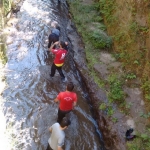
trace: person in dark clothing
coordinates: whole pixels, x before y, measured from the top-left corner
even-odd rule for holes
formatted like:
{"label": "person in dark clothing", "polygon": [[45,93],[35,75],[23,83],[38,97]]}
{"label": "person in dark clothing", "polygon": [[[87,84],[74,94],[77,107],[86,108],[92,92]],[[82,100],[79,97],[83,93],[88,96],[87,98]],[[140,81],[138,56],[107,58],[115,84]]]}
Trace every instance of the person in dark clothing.
{"label": "person in dark clothing", "polygon": [[56,42],[59,41],[60,31],[60,27],[59,27],[57,22],[53,21],[55,22],[52,22],[52,25],[53,29],[52,29],[50,34],[48,38],[48,42],[49,40],[48,44],[48,48],[50,48],[51,44]]}
{"label": "person in dark clothing", "polygon": [[131,140],[135,138],[137,136],[133,135],[132,136],[133,129],[131,127],[128,131],[127,129],[125,136],[127,141],[128,140]]}

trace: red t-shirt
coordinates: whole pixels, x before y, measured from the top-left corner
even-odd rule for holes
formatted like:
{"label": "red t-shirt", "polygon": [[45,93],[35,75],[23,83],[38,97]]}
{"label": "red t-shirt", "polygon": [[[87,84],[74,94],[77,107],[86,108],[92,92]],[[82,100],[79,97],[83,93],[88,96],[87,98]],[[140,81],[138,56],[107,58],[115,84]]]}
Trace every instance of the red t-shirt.
{"label": "red t-shirt", "polygon": [[62,64],[63,65],[65,57],[67,53],[68,52],[64,49],[52,49],[52,53],[55,54],[54,64],[59,64],[57,65]]}
{"label": "red t-shirt", "polygon": [[72,110],[73,106],[73,103],[76,102],[77,102],[77,97],[76,93],[72,92],[64,91],[66,92],[60,92],[58,96],[57,97],[57,98],[60,102],[59,108],[61,108],[59,109],[65,111]]}

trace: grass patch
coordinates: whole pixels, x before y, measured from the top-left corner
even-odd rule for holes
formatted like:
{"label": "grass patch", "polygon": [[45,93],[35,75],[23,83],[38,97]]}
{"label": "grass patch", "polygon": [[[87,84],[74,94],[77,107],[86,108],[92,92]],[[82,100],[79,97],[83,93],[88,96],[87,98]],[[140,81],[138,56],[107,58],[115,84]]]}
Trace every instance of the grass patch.
{"label": "grass patch", "polygon": [[112,74],[114,75],[109,76],[108,83],[109,81],[110,88],[110,92],[108,93],[108,97],[110,102],[122,103],[122,101],[123,101],[125,97],[122,87],[123,84],[117,76],[118,75]]}
{"label": "grass patch", "polygon": [[137,138],[136,138],[132,141],[127,142],[127,149],[130,150],[149,150],[150,148],[150,129],[147,129],[147,133],[141,134],[137,133]]}
{"label": "grass patch", "polygon": [[93,77],[95,81],[98,85],[100,87],[104,87],[105,82],[101,80],[98,76],[93,67],[95,63],[99,63],[99,53],[101,49],[106,50],[107,50],[111,47],[112,43],[112,38],[107,35],[104,31],[106,30],[106,27],[102,21],[103,21],[102,17],[99,14],[99,3],[94,3],[90,5],[85,4],[80,1],[81,0],[77,0],[71,1],[73,0],[67,0],[68,3],[70,8],[70,11],[72,15],[74,21],[77,28],[78,33],[80,34],[85,45],[85,49],[86,57],[88,63],[87,64],[90,71],[90,75],[93,76]]}
{"label": "grass patch", "polygon": [[112,12],[114,11],[116,7],[115,2],[115,0],[99,0],[99,2],[100,12],[104,15],[106,20],[109,24],[110,25],[115,22],[116,22],[117,19],[116,18],[113,14]]}
{"label": "grass patch", "polygon": [[[0,4],[0,31],[2,31],[5,25],[5,17],[7,13],[11,10],[12,2],[14,1],[10,0],[2,0],[2,2]],[[4,35],[0,34],[0,60],[4,65],[7,61],[6,52],[6,47],[5,40],[6,40]]]}
{"label": "grass patch", "polygon": [[2,0],[2,7],[4,15],[5,15],[10,11],[13,4],[13,0]]}
{"label": "grass patch", "polygon": [[[67,0],[68,4],[69,3],[71,14],[73,14],[73,18],[75,23],[77,27],[77,29],[79,33],[82,37],[84,41],[85,45],[91,45],[94,46],[92,47],[97,49],[104,48],[110,48],[112,44],[112,38],[108,36],[107,36],[105,32],[103,32],[106,28],[102,22],[101,23],[102,19],[103,18],[99,17],[99,13],[97,9],[97,5],[95,3],[90,5],[86,5],[82,3],[81,2],[80,0],[76,0],[72,1],[71,0]],[[87,41],[89,42],[90,40],[90,43],[88,44]]]}
{"label": "grass patch", "polygon": [[[78,32],[81,36],[85,45],[85,48],[87,63],[89,70],[90,74],[94,79],[95,83],[101,88],[106,88],[106,86],[109,86],[108,99],[109,97],[109,104],[102,104],[98,107],[102,110],[106,111],[106,112],[108,116],[112,116],[114,113],[113,103],[115,103],[119,104],[122,109],[123,106],[127,106],[124,108],[130,108],[125,104],[124,99],[125,95],[122,89],[122,82],[115,74],[116,73],[112,73],[113,75],[110,76],[108,81],[105,81],[100,78],[97,72],[95,72],[94,67],[95,64],[99,63],[99,57],[100,53],[99,53],[101,49],[106,50],[110,48],[112,44],[112,38],[107,35],[105,31],[106,27],[102,21],[103,21],[102,17],[100,15],[100,3],[94,3],[91,5],[85,5],[78,0],[73,0],[75,1],[68,0],[69,6],[70,6],[70,10],[77,28]],[[112,7],[111,10],[112,12],[115,7],[111,4],[113,4],[113,1],[109,1],[108,3],[110,3]],[[112,20],[108,13],[108,15],[108,21]],[[116,122],[117,119],[113,119],[113,122]],[[119,36],[117,37],[121,36],[123,35],[117,35]],[[125,105],[120,105],[122,103]]]}
{"label": "grass patch", "polygon": [[[0,61],[4,64],[5,64],[7,60],[6,55],[6,47],[4,41],[4,36],[0,34]],[[4,27],[4,20],[2,10],[2,8],[0,8],[0,30],[1,32]]]}

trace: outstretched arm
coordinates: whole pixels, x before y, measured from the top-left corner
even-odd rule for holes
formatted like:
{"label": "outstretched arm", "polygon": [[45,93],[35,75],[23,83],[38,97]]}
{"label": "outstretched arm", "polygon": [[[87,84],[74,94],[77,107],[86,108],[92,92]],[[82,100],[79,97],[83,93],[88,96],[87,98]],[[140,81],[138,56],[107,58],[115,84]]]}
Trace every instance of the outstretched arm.
{"label": "outstretched arm", "polygon": [[56,97],[54,100],[54,102],[59,102],[59,99]]}

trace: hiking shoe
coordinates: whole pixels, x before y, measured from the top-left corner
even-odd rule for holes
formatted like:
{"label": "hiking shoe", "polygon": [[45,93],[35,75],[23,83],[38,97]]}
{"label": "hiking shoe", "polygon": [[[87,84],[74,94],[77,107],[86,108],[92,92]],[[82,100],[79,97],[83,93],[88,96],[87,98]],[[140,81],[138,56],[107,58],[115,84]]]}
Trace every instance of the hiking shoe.
{"label": "hiking shoe", "polygon": [[68,80],[65,78],[61,78],[61,80],[62,82],[66,82]]}
{"label": "hiking shoe", "polygon": [[53,78],[50,74],[50,79],[53,79],[54,77],[53,75]]}

